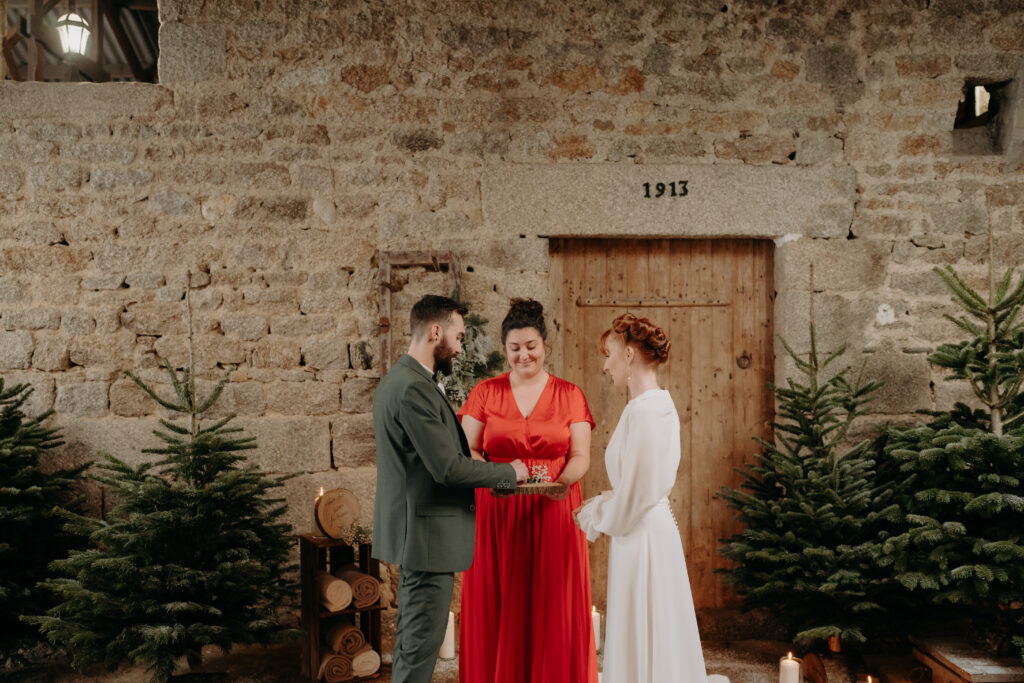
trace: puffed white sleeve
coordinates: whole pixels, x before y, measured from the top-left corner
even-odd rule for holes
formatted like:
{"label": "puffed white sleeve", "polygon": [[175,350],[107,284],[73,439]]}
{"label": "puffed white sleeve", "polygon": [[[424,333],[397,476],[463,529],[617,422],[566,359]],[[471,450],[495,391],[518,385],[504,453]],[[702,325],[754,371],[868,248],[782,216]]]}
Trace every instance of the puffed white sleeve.
{"label": "puffed white sleeve", "polygon": [[663,498],[669,494],[674,483],[679,461],[678,422],[673,426],[675,415],[653,406],[639,406],[627,416],[620,480],[613,490],[604,492],[590,501],[577,512],[577,519],[588,540],[593,541],[602,533],[612,536],[622,536],[631,532],[645,515]]}

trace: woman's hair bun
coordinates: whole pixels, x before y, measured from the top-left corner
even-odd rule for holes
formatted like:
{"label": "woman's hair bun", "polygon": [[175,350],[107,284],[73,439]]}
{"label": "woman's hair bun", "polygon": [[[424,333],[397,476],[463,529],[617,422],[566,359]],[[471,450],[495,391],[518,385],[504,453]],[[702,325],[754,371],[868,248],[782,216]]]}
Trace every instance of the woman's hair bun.
{"label": "woman's hair bun", "polygon": [[501,339],[503,346],[509,332],[515,329],[532,328],[536,329],[542,339],[546,341],[546,327],[543,314],[543,307],[541,303],[533,299],[513,298],[510,302],[510,308],[502,322],[501,329]]}

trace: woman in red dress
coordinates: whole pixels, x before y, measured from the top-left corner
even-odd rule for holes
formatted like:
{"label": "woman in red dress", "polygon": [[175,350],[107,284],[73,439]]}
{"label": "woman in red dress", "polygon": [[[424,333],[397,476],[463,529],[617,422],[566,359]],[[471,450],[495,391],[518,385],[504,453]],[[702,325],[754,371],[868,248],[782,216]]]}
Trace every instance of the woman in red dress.
{"label": "woman in red dress", "polygon": [[507,463],[519,457],[534,476],[563,485],[560,491],[549,495],[496,496],[486,489],[476,490],[476,541],[473,565],[462,576],[459,683],[597,683],[597,659],[592,625],[589,560],[585,537],[574,524],[571,512],[583,502],[579,482],[589,466],[590,433],[595,424],[581,389],[544,371],[546,330],[541,303],[516,299],[502,323],[502,343],[512,371],[476,384],[459,415],[475,458]]}

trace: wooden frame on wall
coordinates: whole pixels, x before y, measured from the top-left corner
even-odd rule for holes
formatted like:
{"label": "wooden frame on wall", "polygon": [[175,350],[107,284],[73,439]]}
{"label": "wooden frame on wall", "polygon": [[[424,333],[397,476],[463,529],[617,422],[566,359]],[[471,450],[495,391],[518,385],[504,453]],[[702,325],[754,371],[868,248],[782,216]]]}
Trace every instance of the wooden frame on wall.
{"label": "wooden frame on wall", "polygon": [[452,251],[380,251],[378,255],[379,308],[380,312],[379,325],[381,372],[382,378],[391,366],[391,329],[391,294],[396,288],[392,280],[392,268],[430,267],[437,272],[447,272],[451,290],[458,296],[461,285],[461,272],[458,256]]}

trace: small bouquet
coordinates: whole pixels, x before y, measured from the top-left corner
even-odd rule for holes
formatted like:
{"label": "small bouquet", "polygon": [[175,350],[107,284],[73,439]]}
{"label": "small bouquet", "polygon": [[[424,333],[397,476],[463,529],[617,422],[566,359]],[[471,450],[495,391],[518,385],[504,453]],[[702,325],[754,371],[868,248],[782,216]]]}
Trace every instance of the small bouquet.
{"label": "small bouquet", "polygon": [[531,494],[544,494],[559,493],[564,490],[565,485],[552,481],[547,464],[539,464],[529,466],[529,476],[525,482],[518,485],[513,493],[518,495]]}

